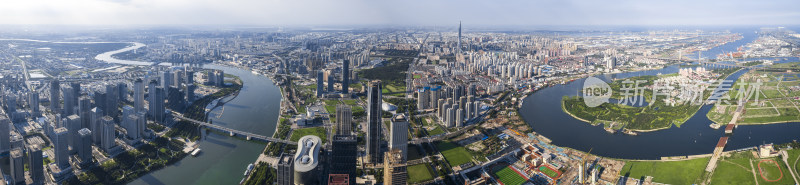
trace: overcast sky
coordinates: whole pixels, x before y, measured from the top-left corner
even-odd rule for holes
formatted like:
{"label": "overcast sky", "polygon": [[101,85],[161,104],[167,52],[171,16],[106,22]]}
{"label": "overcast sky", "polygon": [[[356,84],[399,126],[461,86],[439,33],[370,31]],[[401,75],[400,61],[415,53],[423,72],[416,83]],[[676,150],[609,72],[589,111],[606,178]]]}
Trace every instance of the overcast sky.
{"label": "overcast sky", "polygon": [[466,24],[479,25],[796,25],[800,23],[800,0],[715,0],[711,1],[695,0],[552,0],[414,0],[8,0],[0,5],[0,24],[68,24],[91,25],[393,25],[451,25],[460,20]]}

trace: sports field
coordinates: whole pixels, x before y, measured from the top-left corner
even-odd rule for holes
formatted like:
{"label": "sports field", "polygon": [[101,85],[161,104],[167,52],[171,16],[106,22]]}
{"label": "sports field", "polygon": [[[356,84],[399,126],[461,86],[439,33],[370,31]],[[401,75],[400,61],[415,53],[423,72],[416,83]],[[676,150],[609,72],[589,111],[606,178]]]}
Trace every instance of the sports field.
{"label": "sports field", "polygon": [[505,167],[500,170],[494,173],[495,176],[497,176],[499,181],[505,185],[520,185],[527,181],[525,178],[509,167]]}
{"label": "sports field", "polygon": [[753,164],[756,169],[758,182],[759,185],[778,184],[795,184],[794,180],[782,160],[778,157],[779,158],[770,158],[753,160]]}
{"label": "sports field", "polygon": [[417,183],[427,181],[433,179],[432,173],[428,164],[422,163],[423,164],[419,164],[413,165],[408,167],[408,183]]}
{"label": "sports field", "polygon": [[471,162],[471,156],[469,152],[463,147],[457,145],[448,141],[436,142],[437,149],[438,148],[446,159],[452,168],[453,167],[458,166],[467,163]]}
{"label": "sports field", "polygon": [[552,169],[548,167],[544,166],[541,166],[537,169],[543,173],[553,179],[557,179],[560,175],[559,176],[559,172],[555,171]]}

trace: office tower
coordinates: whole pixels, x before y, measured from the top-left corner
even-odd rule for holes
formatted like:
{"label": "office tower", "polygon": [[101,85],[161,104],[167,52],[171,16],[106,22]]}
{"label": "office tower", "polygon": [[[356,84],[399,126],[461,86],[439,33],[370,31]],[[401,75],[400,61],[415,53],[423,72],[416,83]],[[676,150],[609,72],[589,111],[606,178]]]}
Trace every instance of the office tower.
{"label": "office tower", "polygon": [[114,118],[118,117],[119,113],[119,89],[117,86],[118,85],[110,84],[106,86],[106,105],[104,111],[106,115],[111,117]]}
{"label": "office tower", "polygon": [[11,132],[10,145],[11,143],[10,147],[11,149],[16,148],[21,148],[25,147],[23,139],[23,136],[18,134],[15,132]]}
{"label": "office tower", "polygon": [[286,153],[282,153],[279,159],[277,166],[276,174],[277,178],[277,185],[294,185],[294,180],[293,176],[294,172],[294,165],[293,156]]}
{"label": "office tower", "polygon": [[67,116],[67,118],[64,118],[64,122],[66,129],[67,127],[69,137],[68,142],[69,146],[73,147],[69,154],[74,154],[78,151],[76,151],[80,138],[78,134],[78,132],[81,128],[81,121],[79,116],[72,114],[74,115]]}
{"label": "office tower", "polygon": [[109,152],[115,145],[116,147],[115,138],[115,124],[113,118],[112,118],[108,116],[105,116],[101,118],[102,127],[103,125],[102,132],[101,145],[103,150],[107,152]]}
{"label": "office tower", "polygon": [[61,127],[60,128],[56,128],[54,131],[55,139],[53,142],[55,157],[55,161],[57,165],[61,168],[63,168],[69,166],[68,157],[69,157],[68,144],[68,132],[67,128]]}
{"label": "office tower", "polygon": [[368,158],[367,162],[375,164],[380,163],[383,156],[381,148],[382,139],[382,126],[381,128],[382,110],[381,111],[382,102],[381,81],[377,80],[371,82],[368,88],[367,109],[367,122],[368,120],[367,131],[366,144],[367,158]]}
{"label": "office tower", "polygon": [[24,167],[23,156],[24,158],[23,151],[19,148],[15,148],[10,151],[10,173],[11,179],[9,179],[10,184],[19,185],[23,185],[25,184]]}
{"label": "office tower", "polygon": [[160,86],[163,88],[167,88],[171,86],[170,82],[171,82],[172,75],[169,69],[168,70],[162,71],[160,74]]}
{"label": "office tower", "polygon": [[34,91],[29,94],[29,105],[31,108],[32,113],[33,117],[37,117],[41,116],[40,105],[39,93],[36,91]]}
{"label": "office tower", "polygon": [[324,74],[321,70],[317,72],[317,85],[316,96],[318,97],[322,97],[324,92],[323,87],[323,78]]}
{"label": "office tower", "polygon": [[1,115],[0,116],[0,152],[6,152],[10,150],[11,146],[11,139],[10,135],[11,125],[11,120]]}
{"label": "office tower", "polygon": [[480,107],[480,102],[476,101],[474,103],[473,101],[474,110],[473,108],[474,113],[472,114],[474,114],[473,118],[476,117],[480,116],[479,115],[480,110],[481,106]]}
{"label": "office tower", "polygon": [[408,176],[407,171],[407,164],[402,155],[400,150],[394,149],[390,149],[385,156],[384,171],[383,169],[384,175],[384,184],[398,185],[401,184],[407,184],[407,180]]}
{"label": "office tower", "polygon": [[347,135],[351,134],[352,130],[351,128],[352,126],[352,111],[350,107],[351,106],[341,104],[336,107],[336,123],[337,125],[336,130],[336,134],[343,135]]}
{"label": "office tower", "polygon": [[50,108],[52,112],[56,113],[60,113],[61,109],[60,108],[60,99],[59,101],[60,95],[60,84],[58,80],[59,79],[55,79],[50,82]]}
{"label": "office tower", "polygon": [[327,91],[330,92],[335,92],[334,84],[335,82],[335,76],[333,72],[330,72],[327,79]]}
{"label": "office tower", "polygon": [[28,158],[27,156],[28,161],[30,177],[32,181],[32,185],[43,185],[45,180],[44,178],[43,155],[40,144],[29,145],[28,152]]}
{"label": "office tower", "polygon": [[104,111],[106,110],[107,102],[107,95],[105,91],[103,90],[99,91],[95,91],[93,99],[94,99],[94,106]]}
{"label": "office tower", "polygon": [[298,147],[293,159],[294,163],[294,183],[297,184],[309,185],[314,184],[320,184],[320,175],[318,167],[320,160],[319,155],[322,142],[320,138],[316,136],[312,135],[307,135],[302,137],[298,141]]}
{"label": "office tower", "polygon": [[116,86],[117,88],[118,101],[126,101],[128,92],[127,89],[127,84],[123,82],[118,82]]}
{"label": "office tower", "polygon": [[185,79],[184,79],[186,84],[189,85],[193,85],[194,83],[194,71],[190,69],[186,69],[185,74]]}
{"label": "office tower", "polygon": [[164,113],[165,109],[164,104],[164,92],[163,88],[157,87],[155,85],[156,81],[151,81],[150,86],[153,89],[148,89],[148,95],[149,111],[148,113],[153,120],[158,123],[162,123],[163,121]]}
{"label": "office tower", "polygon": [[457,50],[457,54],[460,54],[461,52],[461,21],[459,21],[458,35],[457,48],[458,48]]}
{"label": "office tower", "polygon": [[92,162],[92,155],[91,140],[92,135],[91,131],[87,128],[83,128],[78,131],[79,138],[77,143],[77,147],[74,149],[78,151],[77,152],[79,158],[83,164],[90,163]]}
{"label": "office tower", "polygon": [[78,114],[77,114],[81,119],[80,118],[81,121],[80,128],[89,128],[90,126],[90,112],[92,107],[90,97],[84,95],[79,98],[78,103]]}
{"label": "office tower", "polygon": [[102,131],[102,126],[101,119],[104,115],[103,111],[97,107],[94,108],[90,110],[90,130],[94,130],[94,132],[92,132],[92,140],[94,144],[100,145],[101,137],[102,139],[102,134],[101,129]]}
{"label": "office tower", "polygon": [[140,118],[138,114],[130,114],[132,115],[125,116],[123,120],[124,120],[124,124],[123,125],[127,132],[127,136],[129,139],[138,140],[140,137],[143,131],[141,130],[143,129],[141,123],[143,120],[143,118]]}
{"label": "office tower", "polygon": [[[124,120],[127,116],[132,115],[136,113],[133,107],[132,107],[128,105],[124,105],[122,109],[122,120]],[[124,124],[123,125],[124,127]]]}
{"label": "office tower", "polygon": [[186,101],[188,104],[186,105],[191,105],[195,100],[195,91],[197,87],[197,86],[193,84],[189,84],[185,86]]}
{"label": "office tower", "polygon": [[331,161],[330,174],[343,174],[347,176],[348,184],[353,185],[355,184],[356,172],[357,159],[358,155],[357,145],[358,145],[356,136],[349,133],[345,134],[340,134],[334,135],[332,139],[331,156]]}
{"label": "office tower", "polygon": [[170,109],[178,112],[182,112],[185,108],[186,104],[185,99],[185,95],[179,88],[175,87],[170,87],[166,89],[167,91],[167,100],[168,104],[167,105]]}
{"label": "office tower", "polygon": [[408,148],[407,150],[408,136],[408,129],[409,125],[408,120],[404,114],[395,114],[391,120],[391,125],[389,147],[390,150],[395,149],[399,150],[403,160],[407,159],[407,155]]}
{"label": "office tower", "polygon": [[350,75],[349,66],[350,61],[348,60],[343,60],[342,73],[342,92],[343,94],[347,94],[349,93]]}
{"label": "office tower", "polygon": [[75,113],[75,111],[74,110],[77,102],[75,101],[76,97],[74,94],[74,91],[71,86],[65,86],[64,88],[63,86],[61,91],[63,95],[64,100],[63,101],[64,105],[63,106],[63,110],[62,114],[65,115],[70,115]]}
{"label": "office tower", "polygon": [[184,75],[182,70],[177,70],[173,73],[173,77],[171,78],[172,82],[171,81],[172,86],[178,87],[182,86],[183,79],[182,79]]}
{"label": "office tower", "polygon": [[137,112],[144,111],[144,88],[143,79],[139,78],[135,80],[134,85],[133,100],[134,98],[134,110]]}

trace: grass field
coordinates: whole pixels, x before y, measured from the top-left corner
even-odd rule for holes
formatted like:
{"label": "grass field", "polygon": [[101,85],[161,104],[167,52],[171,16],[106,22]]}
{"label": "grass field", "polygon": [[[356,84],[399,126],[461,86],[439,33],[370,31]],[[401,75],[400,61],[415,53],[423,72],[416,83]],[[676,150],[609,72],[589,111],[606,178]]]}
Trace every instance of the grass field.
{"label": "grass field", "polygon": [[502,182],[505,185],[520,185],[526,182],[527,180],[509,167],[505,167],[494,174],[498,177],[498,180]]}
{"label": "grass field", "polygon": [[357,105],[357,101],[353,99],[349,99],[351,100],[343,100],[344,103],[348,105],[353,106]]}
{"label": "grass field", "polygon": [[751,152],[741,152],[732,154],[730,157],[725,157],[720,160],[717,164],[718,165],[711,179],[710,184],[740,184],[744,185],[755,184],[755,179],[753,178],[752,169],[750,165],[750,160],[753,159]]}
{"label": "grass field", "polygon": [[382,90],[382,93],[386,94],[390,93],[401,92],[405,92],[405,87],[393,85],[394,84],[386,84]]}
{"label": "grass field", "polygon": [[627,161],[620,173],[621,176],[625,176],[637,179],[643,179],[647,176],[652,176],[654,182],[673,184],[695,184],[700,183],[701,177],[705,172],[704,170],[710,158],[700,158],[698,159],[680,161]]}
{"label": "grass field", "polygon": [[788,160],[789,164],[793,166],[791,167],[794,171],[796,174],[799,170],[800,172],[800,160],[798,160],[798,158],[800,155],[800,149],[791,149],[793,150],[788,150],[789,157]]}
{"label": "grass field", "polygon": [[427,163],[421,163],[423,164],[419,164],[413,165],[408,167],[408,183],[417,183],[427,181],[433,179],[433,175],[430,168]]}
{"label": "grass field", "polygon": [[435,135],[442,134],[444,133],[444,129],[443,131],[442,128],[438,126],[436,126],[436,128],[432,130],[428,131],[428,134],[432,136]]}
{"label": "grass field", "polygon": [[323,143],[327,142],[326,141],[327,137],[326,131],[324,127],[313,127],[311,128],[307,128],[297,129],[293,130],[290,139],[292,141],[297,141],[302,137],[308,135],[314,135],[319,136]]}
{"label": "grass field", "polygon": [[451,167],[459,166],[460,165],[471,162],[471,156],[467,150],[463,147],[457,145],[448,141],[442,141],[436,143],[437,148],[438,148],[447,160]]}

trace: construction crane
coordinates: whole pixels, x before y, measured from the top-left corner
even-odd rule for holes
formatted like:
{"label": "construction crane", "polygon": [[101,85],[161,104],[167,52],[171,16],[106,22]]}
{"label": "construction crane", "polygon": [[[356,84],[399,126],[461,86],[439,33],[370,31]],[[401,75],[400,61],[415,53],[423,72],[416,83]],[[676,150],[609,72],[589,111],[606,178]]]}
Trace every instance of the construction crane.
{"label": "construction crane", "polygon": [[579,169],[578,167],[579,173],[579,184],[584,184],[586,183],[585,174],[586,174],[584,169],[585,165],[585,160],[590,154],[593,149],[594,148],[590,148],[590,150],[586,153],[584,155],[581,159],[580,162]]}

